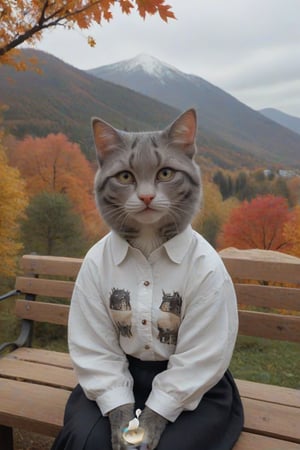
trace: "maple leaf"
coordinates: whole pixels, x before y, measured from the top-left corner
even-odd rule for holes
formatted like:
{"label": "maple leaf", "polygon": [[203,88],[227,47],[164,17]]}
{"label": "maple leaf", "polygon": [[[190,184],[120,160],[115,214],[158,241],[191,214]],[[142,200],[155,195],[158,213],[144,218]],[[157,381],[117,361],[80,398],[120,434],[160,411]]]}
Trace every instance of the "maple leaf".
{"label": "maple leaf", "polygon": [[169,5],[161,5],[159,6],[158,7],[158,11],[160,16],[163,21],[168,22],[168,20],[169,18],[176,19],[175,14],[171,10],[171,6]]}
{"label": "maple leaf", "polygon": [[93,48],[94,47],[96,46],[96,42],[94,38],[92,36],[88,36],[88,42],[89,46]]}
{"label": "maple leaf", "polygon": [[120,0],[120,5],[123,13],[128,14],[130,14],[131,11],[134,6],[129,0]]}

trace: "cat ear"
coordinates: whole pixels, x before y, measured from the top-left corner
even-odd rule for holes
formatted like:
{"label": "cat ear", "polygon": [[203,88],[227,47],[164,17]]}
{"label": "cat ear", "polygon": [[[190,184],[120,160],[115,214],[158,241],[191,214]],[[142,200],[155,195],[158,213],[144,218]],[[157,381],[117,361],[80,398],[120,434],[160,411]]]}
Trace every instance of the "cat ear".
{"label": "cat ear", "polygon": [[175,145],[180,146],[183,150],[189,157],[193,157],[196,150],[195,146],[195,142],[197,129],[197,120],[196,111],[193,109],[189,109],[181,115],[172,123],[168,129],[168,137],[172,144]]}
{"label": "cat ear", "polygon": [[121,144],[121,138],[117,130],[103,120],[96,118],[92,118],[92,125],[94,141],[96,149],[97,156],[100,166],[107,155],[109,153]]}

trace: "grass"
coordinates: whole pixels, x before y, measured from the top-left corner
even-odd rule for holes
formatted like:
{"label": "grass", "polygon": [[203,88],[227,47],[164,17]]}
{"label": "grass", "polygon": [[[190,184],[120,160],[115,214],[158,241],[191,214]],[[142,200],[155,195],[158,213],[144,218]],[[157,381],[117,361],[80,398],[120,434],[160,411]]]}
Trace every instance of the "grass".
{"label": "grass", "polygon": [[289,387],[299,389],[300,387],[300,368],[299,345],[295,343],[243,336],[239,336],[237,342],[230,368],[235,378],[243,379],[263,383]]}

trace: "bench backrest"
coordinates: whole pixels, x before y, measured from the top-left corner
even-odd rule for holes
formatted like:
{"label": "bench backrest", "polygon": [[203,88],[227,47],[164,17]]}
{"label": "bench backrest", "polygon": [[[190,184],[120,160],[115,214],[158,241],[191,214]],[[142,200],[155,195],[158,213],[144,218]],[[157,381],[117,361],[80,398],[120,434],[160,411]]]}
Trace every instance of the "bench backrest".
{"label": "bench backrest", "polygon": [[247,250],[227,249],[219,252],[234,282],[238,300],[239,310],[239,334],[297,342],[300,342],[300,258],[273,251],[261,250]]}
{"label": "bench backrest", "polygon": [[[247,251],[228,249],[220,253],[228,270],[234,281],[238,299],[240,324],[239,329],[240,334],[267,338],[300,342],[300,258],[291,257],[277,252],[255,251]],[[67,325],[69,307],[68,303],[71,297],[75,279],[82,263],[81,259],[61,257],[29,255],[24,255],[21,263],[23,274],[16,278],[16,287],[25,297],[16,301],[16,314],[19,318],[62,325]]]}

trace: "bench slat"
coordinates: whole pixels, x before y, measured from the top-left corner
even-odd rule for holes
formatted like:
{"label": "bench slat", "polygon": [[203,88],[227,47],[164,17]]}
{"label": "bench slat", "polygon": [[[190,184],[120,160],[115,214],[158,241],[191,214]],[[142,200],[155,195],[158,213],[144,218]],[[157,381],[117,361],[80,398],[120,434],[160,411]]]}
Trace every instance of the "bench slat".
{"label": "bench slat", "polygon": [[234,447],[234,450],[299,450],[299,444],[285,441],[273,438],[245,432],[242,433],[238,441]]}
{"label": "bench slat", "polygon": [[60,430],[62,425],[65,405],[70,394],[69,390],[60,389],[36,384],[34,388],[31,384],[18,381],[0,378],[0,396],[1,400],[0,417],[0,423],[6,426],[20,428],[34,432],[44,434],[50,436],[56,436]]}
{"label": "bench slat", "polygon": [[284,405],[268,403],[261,401],[247,398],[243,398],[243,402],[245,413],[245,421],[244,430],[255,433],[269,436],[281,439],[300,443],[300,429],[299,425],[300,421],[300,408],[297,408]]}
{"label": "bench slat", "polygon": [[258,312],[251,311],[239,310],[239,334],[267,338],[282,340],[287,340],[293,342],[300,342],[300,337],[299,316],[284,315]]}
{"label": "bench slat", "polygon": [[[1,404],[0,421],[7,426],[14,426],[50,436],[55,436],[59,431],[62,425],[65,404],[71,392],[60,389],[36,385],[34,391],[30,384],[12,380],[0,380],[0,390]],[[299,448],[298,444],[291,442],[285,442],[281,440],[270,437],[261,436],[247,432],[243,432],[239,440],[233,450],[251,450],[255,449],[264,450],[295,450]]]}
{"label": "bench slat", "polygon": [[235,379],[238,386],[241,397],[246,398],[250,398],[267,402],[296,407],[296,408],[300,408],[300,391],[290,388],[282,387],[268,384],[263,384],[255,382],[245,380]]}
{"label": "bench slat", "polygon": [[[294,406],[300,408],[300,391],[295,391],[295,389],[271,385],[268,385],[245,380],[236,379],[236,380],[241,396],[273,403],[278,403],[284,405]],[[69,354],[65,353],[41,349],[29,348],[20,348],[6,355],[6,359],[13,359],[20,360],[42,364],[51,365],[68,369],[72,369],[72,363]]]}
{"label": "bench slat", "polygon": [[55,387],[72,390],[77,383],[77,379],[73,370],[65,369],[58,367],[30,362],[11,359],[5,357],[0,359],[0,378],[7,378],[21,380],[45,385]]}
{"label": "bench slat", "polygon": [[234,278],[238,278],[246,280],[249,279],[264,281],[272,281],[288,283],[300,284],[300,259],[293,256],[275,251],[254,249],[250,250],[240,250],[233,248],[228,248],[221,251],[220,255],[231,276]]}
{"label": "bench slat", "polygon": [[[259,257],[255,256],[251,256],[249,252],[245,251],[233,251],[229,256],[228,249],[220,254],[231,275],[234,277],[245,279],[257,279],[258,273],[261,280],[283,282],[300,284],[299,265],[299,260],[288,255],[283,254],[279,254],[278,259],[274,260],[276,252],[269,252],[264,253],[270,255],[269,259],[263,260]],[[56,275],[76,277],[82,263],[82,258],[74,258],[50,256],[28,255],[23,255],[21,263],[24,272],[28,273],[50,275]]]}
{"label": "bench slat", "polygon": [[239,305],[241,304],[258,307],[264,307],[272,309],[283,309],[291,311],[300,311],[300,289],[275,286],[269,286],[249,284],[244,284],[234,283]]}
{"label": "bench slat", "polygon": [[16,300],[15,312],[17,317],[30,320],[34,320],[40,322],[46,322],[54,324],[63,325],[67,325],[68,321],[69,305],[56,304],[50,303],[44,303],[35,301],[21,300]]}
{"label": "bench slat", "polygon": [[73,367],[70,357],[68,353],[59,352],[50,350],[38,349],[34,348],[22,347],[4,356],[8,359],[20,360],[42,364],[69,369],[72,369]]}
{"label": "bench slat", "polygon": [[24,272],[24,273],[37,274],[50,275],[72,277],[76,277],[82,263],[82,259],[78,258],[61,257],[53,256],[26,255],[25,255],[21,259],[21,266]]}
{"label": "bench slat", "polygon": [[[292,342],[300,342],[300,336],[299,317],[295,316],[275,314],[239,310],[239,333],[245,335],[276,339],[281,340],[288,340]],[[17,300],[15,310],[17,317],[32,320],[36,320],[40,322],[46,322],[63,325],[67,325],[69,309],[69,305],[53,304],[49,303],[33,302],[25,300]]]}
{"label": "bench slat", "polygon": [[19,290],[23,293],[27,293],[44,296],[70,299],[73,291],[74,286],[74,282],[70,281],[43,279],[28,277],[24,277],[20,276],[22,277],[17,277],[15,286],[17,290]]}

